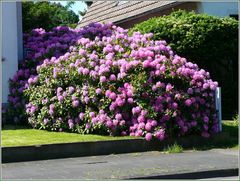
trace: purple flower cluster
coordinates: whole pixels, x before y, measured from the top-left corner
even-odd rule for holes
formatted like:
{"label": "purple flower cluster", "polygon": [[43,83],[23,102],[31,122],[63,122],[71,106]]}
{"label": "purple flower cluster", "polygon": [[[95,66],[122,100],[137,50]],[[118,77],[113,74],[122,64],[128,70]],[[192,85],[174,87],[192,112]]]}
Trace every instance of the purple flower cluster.
{"label": "purple flower cluster", "polygon": [[111,23],[107,24],[93,23],[85,27],[80,29],[72,29],[68,27],[60,26],[52,29],[52,31],[47,32],[41,28],[32,30],[29,34],[24,34],[24,47],[26,51],[26,56],[24,60],[19,65],[20,69],[16,73],[10,81],[10,93],[8,98],[9,106],[8,110],[6,112],[11,120],[11,116],[17,116],[20,120],[25,121],[25,103],[26,101],[23,96],[23,91],[29,87],[27,86],[34,84],[38,82],[37,71],[36,72],[37,67],[43,63],[45,59],[51,58],[56,59],[70,50],[74,48],[73,45],[75,45],[77,41],[83,37],[87,37],[93,39],[96,37],[100,38],[103,36],[110,37],[112,32],[111,28],[112,24]]}
{"label": "purple flower cluster", "polygon": [[[111,31],[111,35],[96,36],[93,40],[87,37],[83,37],[77,40],[75,46],[71,46],[68,52],[61,56],[44,59],[43,63],[37,67],[37,81],[32,81],[24,93],[27,95],[39,95],[29,99],[28,110],[29,122],[36,127],[41,127],[53,130],[70,130],[75,132],[117,135],[127,135],[144,137],[148,140],[157,139],[161,141],[169,137],[175,137],[190,134],[200,134],[206,137],[218,131],[217,120],[214,104],[214,92],[217,86],[217,82],[212,81],[208,72],[198,68],[198,66],[175,54],[165,41],[156,41],[152,40],[152,34],[142,34],[135,32],[132,36],[128,36],[128,31],[116,26],[112,25],[108,27]],[[31,112],[32,106],[36,106],[36,110]],[[47,119],[48,125],[43,121]]]}

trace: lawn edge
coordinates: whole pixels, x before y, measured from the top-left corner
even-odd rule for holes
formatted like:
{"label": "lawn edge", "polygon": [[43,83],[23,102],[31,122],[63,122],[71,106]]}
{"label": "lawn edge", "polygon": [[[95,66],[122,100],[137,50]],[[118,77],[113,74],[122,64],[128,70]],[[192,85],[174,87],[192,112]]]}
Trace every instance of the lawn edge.
{"label": "lawn edge", "polygon": [[159,141],[150,141],[150,142],[140,138],[131,139],[100,141],[65,143],[50,144],[26,146],[2,147],[2,163],[14,162],[29,161],[64,158],[101,155],[116,154],[137,152],[154,151],[162,151],[167,146],[171,144],[176,143],[180,145],[184,148],[188,148],[201,145],[205,145],[209,143],[217,143],[226,138],[228,134],[222,132],[211,136],[210,138],[204,138],[200,136],[194,135],[189,136],[185,137],[181,137],[176,139],[169,139],[161,142]]}

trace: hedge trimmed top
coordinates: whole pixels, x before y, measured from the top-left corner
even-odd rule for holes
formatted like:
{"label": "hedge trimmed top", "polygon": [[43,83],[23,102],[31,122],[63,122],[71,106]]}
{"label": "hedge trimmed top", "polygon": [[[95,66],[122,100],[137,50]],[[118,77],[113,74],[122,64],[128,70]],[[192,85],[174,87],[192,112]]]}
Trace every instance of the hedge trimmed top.
{"label": "hedge trimmed top", "polygon": [[130,30],[130,35],[134,32],[139,31],[144,34],[145,33],[153,33],[154,35],[153,40],[159,40],[163,39],[167,41],[172,48],[181,56],[185,56],[192,61],[201,62],[208,60],[215,59],[231,59],[235,55],[237,51],[238,34],[238,23],[235,19],[231,18],[221,18],[204,14],[196,14],[193,12],[188,12],[180,10],[167,16],[155,17],[136,25]]}

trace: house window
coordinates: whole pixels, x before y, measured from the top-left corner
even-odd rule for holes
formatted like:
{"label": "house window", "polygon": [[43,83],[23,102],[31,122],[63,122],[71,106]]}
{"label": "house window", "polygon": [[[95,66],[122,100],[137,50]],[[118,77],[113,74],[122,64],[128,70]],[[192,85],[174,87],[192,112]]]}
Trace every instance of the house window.
{"label": "house window", "polygon": [[118,1],[117,5],[119,6],[123,4],[130,2],[128,1]]}
{"label": "house window", "polygon": [[229,15],[232,19],[233,18],[237,20],[239,19],[238,14],[231,14]]}

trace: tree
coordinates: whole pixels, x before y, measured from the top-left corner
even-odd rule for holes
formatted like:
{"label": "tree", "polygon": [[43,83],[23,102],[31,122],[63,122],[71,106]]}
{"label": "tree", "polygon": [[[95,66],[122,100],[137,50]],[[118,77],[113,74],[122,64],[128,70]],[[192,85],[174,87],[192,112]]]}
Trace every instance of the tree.
{"label": "tree", "polygon": [[65,7],[65,8],[70,9],[72,6],[73,5],[75,4],[75,1],[71,0],[69,1],[68,1]]}
{"label": "tree", "polygon": [[93,1],[84,1],[87,5],[89,7],[92,5]]}
{"label": "tree", "polygon": [[86,14],[87,10],[85,8],[84,11],[78,11],[78,14],[82,17]]}
{"label": "tree", "polygon": [[78,15],[76,15],[73,11],[69,9],[74,2],[69,2],[65,7],[63,6],[59,3],[51,3],[47,1],[42,1],[44,2],[22,2],[23,27],[23,32],[28,32],[35,28],[43,28],[47,30],[49,30],[53,28],[53,27],[60,26],[60,25],[65,26],[76,27],[77,24],[79,19]]}
{"label": "tree", "polygon": [[[79,16],[83,17],[87,12],[87,9],[91,6],[93,2],[94,1],[80,1],[86,4],[87,6],[87,8],[86,8],[82,11],[78,11]],[[66,7],[71,7],[74,3],[75,5],[75,1],[71,0],[73,1],[68,1],[67,5],[64,7],[68,6]]]}

